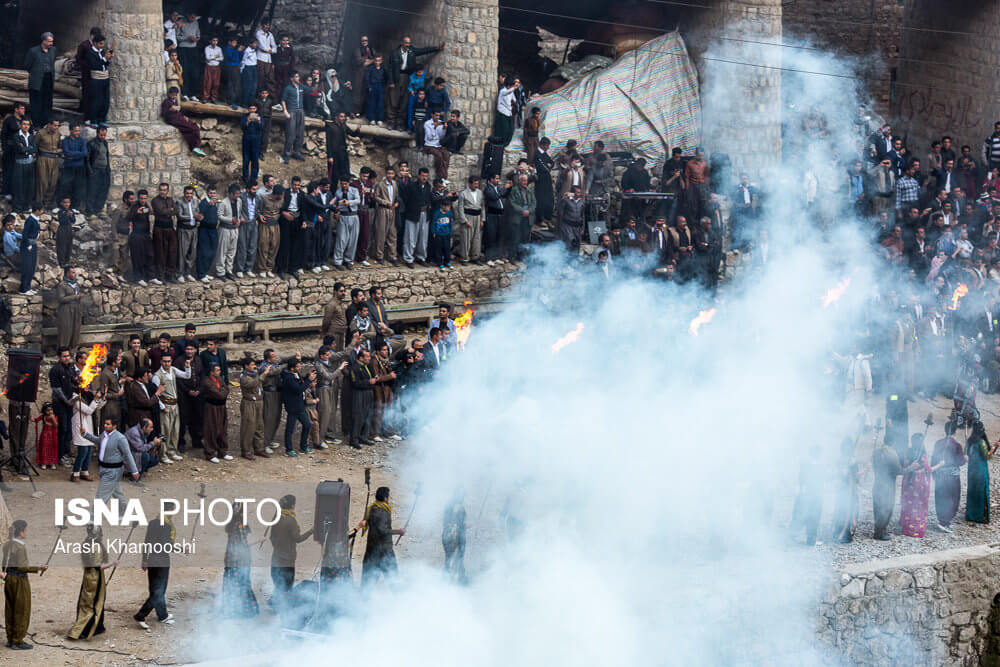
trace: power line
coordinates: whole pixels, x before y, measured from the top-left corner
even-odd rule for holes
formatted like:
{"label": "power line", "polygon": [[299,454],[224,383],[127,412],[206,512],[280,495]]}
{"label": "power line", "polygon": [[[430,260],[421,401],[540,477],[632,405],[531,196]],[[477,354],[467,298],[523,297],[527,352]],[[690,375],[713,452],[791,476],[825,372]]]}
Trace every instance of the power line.
{"label": "power line", "polygon": [[[716,62],[794,73],[859,81],[868,84],[882,80],[871,77],[810,70],[708,56],[698,58],[703,61]],[[928,88],[935,91],[971,94],[980,92],[979,89],[934,86],[932,87],[922,84],[911,84],[888,80],[884,82],[899,88]],[[382,6],[354,0],[348,0],[351,4],[378,10],[423,17],[430,17],[428,13]],[[483,29],[507,31],[537,36],[537,31],[532,31],[494,26],[467,20],[453,19],[456,23]],[[529,13],[551,16],[557,18],[573,18],[579,20],[629,27],[639,27],[625,24],[550,13],[533,10],[518,10]],[[686,51],[668,50],[654,50],[646,49],[647,52],[663,55],[686,55]],[[603,46],[616,46],[616,44],[585,39],[581,42]],[[736,38],[728,38],[732,41],[749,41]],[[927,64],[936,64],[931,61],[918,61]],[[823,50],[813,47],[808,47],[817,50]],[[501,9],[507,8],[501,5]]]}

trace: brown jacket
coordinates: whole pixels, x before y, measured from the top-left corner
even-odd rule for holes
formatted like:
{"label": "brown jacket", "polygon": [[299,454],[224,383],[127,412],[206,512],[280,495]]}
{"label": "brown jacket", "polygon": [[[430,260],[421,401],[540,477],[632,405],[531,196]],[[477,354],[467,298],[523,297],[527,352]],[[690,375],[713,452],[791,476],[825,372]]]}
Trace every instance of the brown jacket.
{"label": "brown jacket", "polygon": [[324,306],[323,317],[321,328],[323,335],[334,335],[343,334],[347,329],[347,323],[344,304],[335,296]]}
{"label": "brown jacket", "polygon": [[212,405],[217,407],[220,401],[224,404],[228,397],[230,390],[229,386],[222,378],[218,378],[219,384],[217,385],[214,378],[210,375],[205,377],[202,383],[202,389],[207,404]]}
{"label": "brown jacket", "polygon": [[375,403],[386,404],[392,402],[393,394],[392,384],[395,380],[389,375],[392,371],[389,365],[389,360],[384,360],[376,354],[374,355],[369,363],[369,368],[377,383],[373,386]]}
{"label": "brown jacket", "polygon": [[384,178],[377,181],[377,183],[374,189],[374,196],[376,204],[380,207],[391,207],[400,201],[400,186],[398,181],[393,183],[392,196],[390,196],[389,189]]}

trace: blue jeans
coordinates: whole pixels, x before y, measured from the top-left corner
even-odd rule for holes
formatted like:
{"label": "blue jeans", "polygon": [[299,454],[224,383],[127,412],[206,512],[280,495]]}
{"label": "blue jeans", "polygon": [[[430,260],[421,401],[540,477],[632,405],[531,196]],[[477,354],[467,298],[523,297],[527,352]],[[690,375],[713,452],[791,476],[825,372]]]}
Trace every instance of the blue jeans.
{"label": "blue jeans", "polygon": [[246,66],[241,73],[242,95],[242,106],[247,107],[255,99],[257,91],[258,74],[256,66]]}
{"label": "blue jeans", "polygon": [[372,122],[384,120],[384,89],[380,86],[373,86],[367,90],[366,100],[367,116]]}
{"label": "blue jeans", "polygon": [[216,228],[199,227],[196,262],[196,277],[199,279],[203,278],[209,271],[215,258],[218,242],[218,233]]}
{"label": "blue jeans", "polygon": [[139,467],[140,476],[145,474],[145,472],[159,463],[159,458],[147,452],[140,452],[136,458],[136,461]]}
{"label": "blue jeans", "polygon": [[85,472],[89,474],[89,465],[93,448],[92,446],[78,446],[75,461],[73,467],[73,473],[78,473]]}
{"label": "blue jeans", "polygon": [[259,137],[253,136],[244,136],[242,142],[242,175],[245,184],[249,184],[251,180],[257,181],[259,170],[259,160],[261,143]]}
{"label": "blue jeans", "polygon": [[311,422],[305,411],[296,413],[286,412],[285,439],[285,446],[286,452],[293,451],[292,437],[295,429],[296,423],[301,423],[302,427],[300,441],[300,449],[304,450],[308,443],[308,438],[311,427]]}

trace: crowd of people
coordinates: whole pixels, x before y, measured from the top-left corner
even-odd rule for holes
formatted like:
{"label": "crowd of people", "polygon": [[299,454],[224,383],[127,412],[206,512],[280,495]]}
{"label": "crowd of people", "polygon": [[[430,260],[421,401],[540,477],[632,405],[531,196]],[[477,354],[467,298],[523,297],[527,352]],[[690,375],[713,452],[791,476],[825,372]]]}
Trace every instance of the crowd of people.
{"label": "crowd of people", "polygon": [[[410,426],[406,406],[455,351],[458,330],[448,305],[443,303],[426,336],[407,340],[390,326],[381,288],[373,287],[366,292],[337,282],[332,299],[325,305],[322,327],[323,343],[306,363],[300,354],[281,360],[273,349],[267,349],[259,360],[247,357],[237,361],[243,372],[230,376],[230,359],[220,341],[198,338],[195,324],[186,324],[184,336],[173,341],[168,333],[160,334],[154,346],[145,349],[138,334],[131,336],[125,349],[112,346],[98,375],[84,387],[79,380],[89,353],[70,345],[59,347],[59,360],[48,373],[52,397],[36,419],[36,463],[43,468],[72,467],[71,482],[90,481],[91,443],[88,439],[105,422],[123,434],[129,443],[111,482],[99,494],[109,496],[125,471],[139,478],[155,465],[170,465],[197,450],[212,463],[233,460],[234,455],[269,458],[281,446],[279,428],[284,413],[284,453],[291,457],[343,443],[355,448],[388,440],[402,440]],[[238,442],[231,442],[227,406],[235,401],[230,387],[240,386]],[[67,300],[73,302],[78,292],[68,291]]]}

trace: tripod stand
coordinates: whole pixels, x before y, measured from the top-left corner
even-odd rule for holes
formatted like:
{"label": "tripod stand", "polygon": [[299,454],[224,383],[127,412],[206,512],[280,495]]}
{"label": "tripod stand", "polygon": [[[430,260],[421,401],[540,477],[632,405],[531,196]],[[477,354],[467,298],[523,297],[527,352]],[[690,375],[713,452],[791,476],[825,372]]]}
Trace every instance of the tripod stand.
{"label": "tripod stand", "polygon": [[9,401],[10,427],[9,440],[11,449],[9,458],[0,460],[0,468],[8,467],[19,475],[27,475],[34,492],[38,491],[33,478],[40,474],[26,455],[27,436],[31,409],[28,403],[13,401]]}

